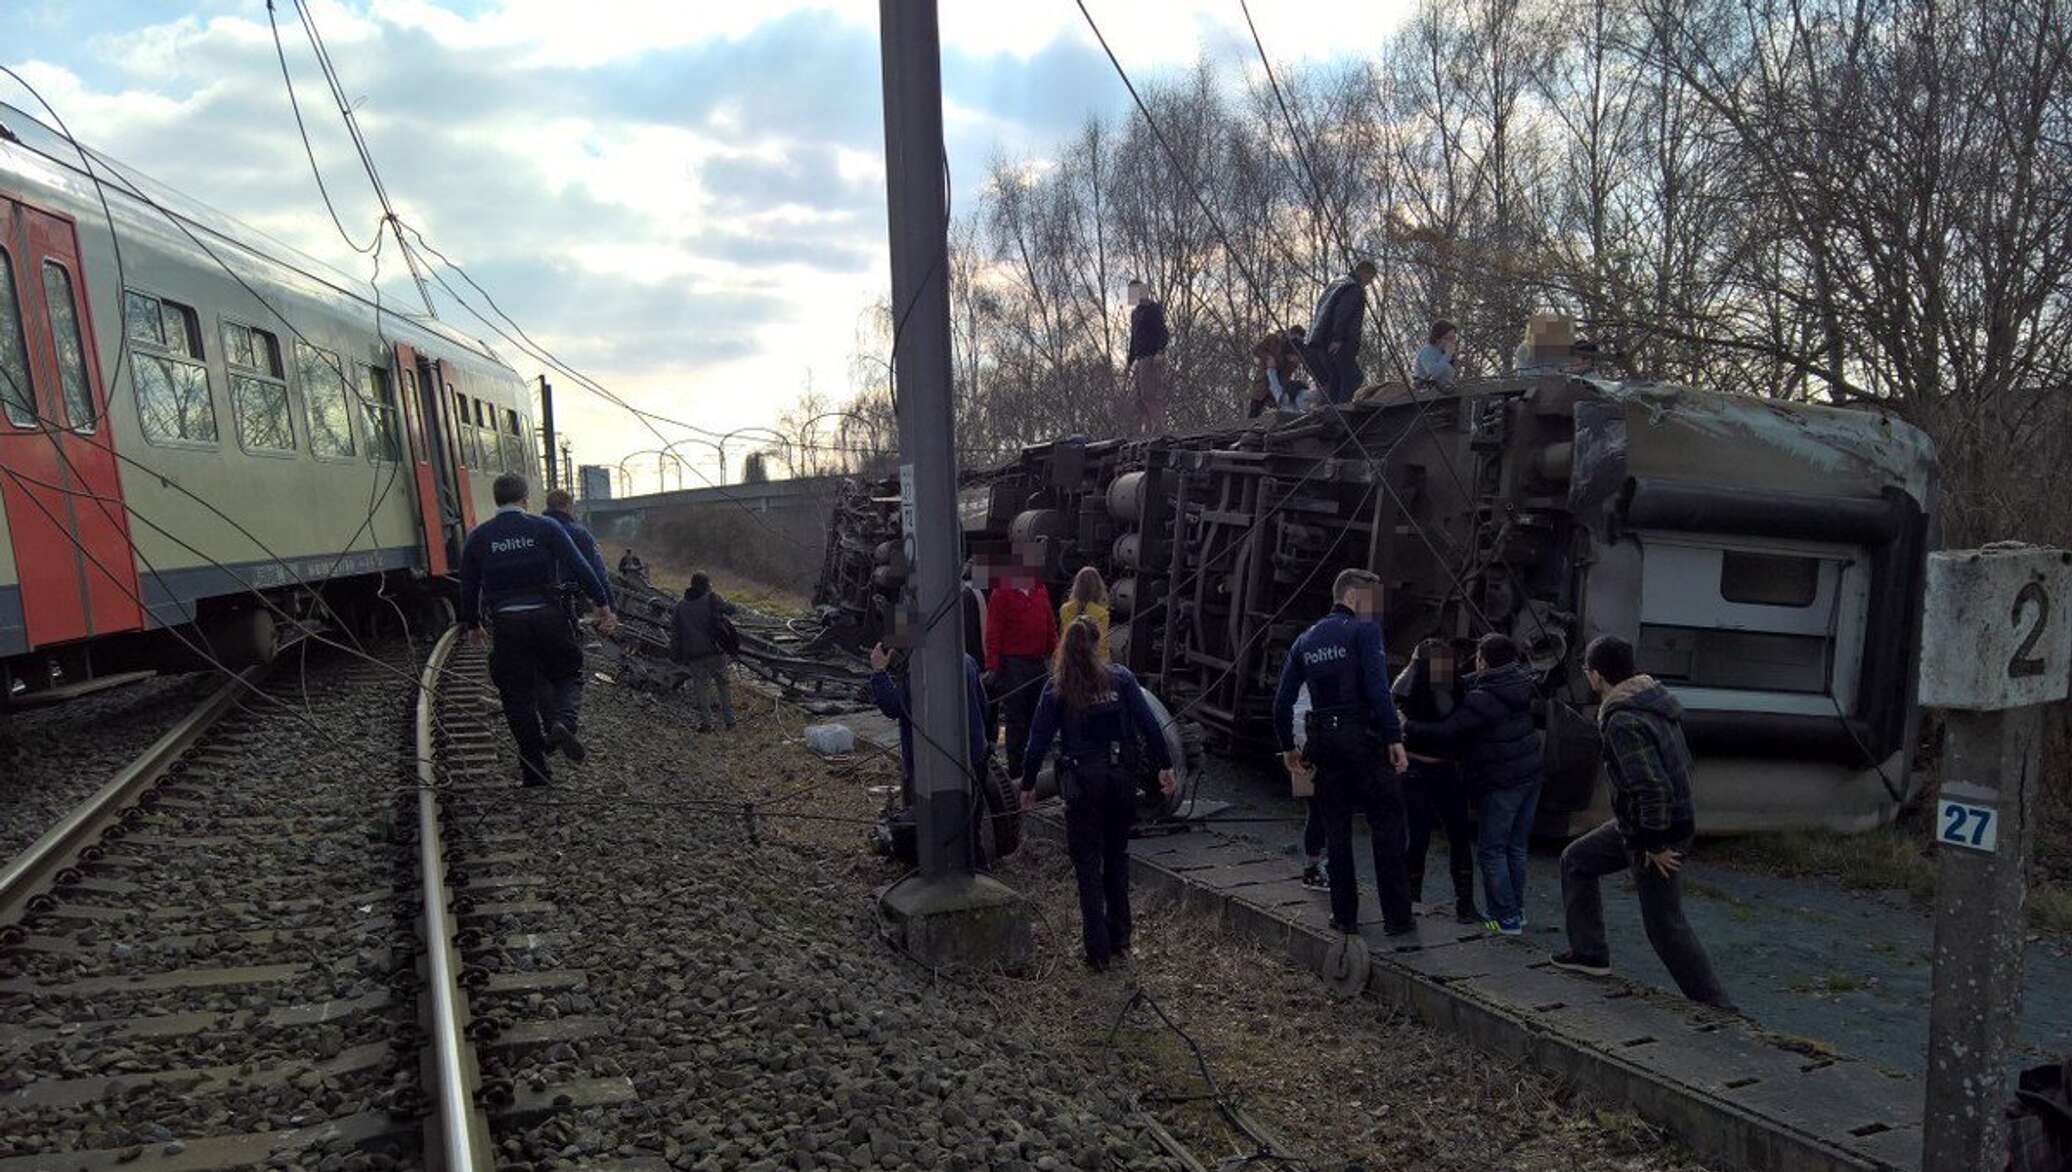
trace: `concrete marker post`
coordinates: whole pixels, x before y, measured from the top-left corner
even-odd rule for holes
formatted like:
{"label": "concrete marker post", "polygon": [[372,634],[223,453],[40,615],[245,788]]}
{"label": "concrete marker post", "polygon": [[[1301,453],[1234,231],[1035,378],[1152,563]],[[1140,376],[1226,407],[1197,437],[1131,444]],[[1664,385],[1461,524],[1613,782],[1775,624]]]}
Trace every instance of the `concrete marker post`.
{"label": "concrete marker post", "polygon": [[1989,1172],[2005,1166],[2005,1068],[2012,1057],[2021,1004],[2026,883],[2039,763],[2043,704],[2065,697],[2072,672],[2064,610],[2072,604],[2072,552],[2001,542],[1978,550],[1933,553],[1927,567],[1919,702],[1946,710],[1946,747],[1935,815],[1936,846],[1940,855],[1922,1167],[1930,1172]]}

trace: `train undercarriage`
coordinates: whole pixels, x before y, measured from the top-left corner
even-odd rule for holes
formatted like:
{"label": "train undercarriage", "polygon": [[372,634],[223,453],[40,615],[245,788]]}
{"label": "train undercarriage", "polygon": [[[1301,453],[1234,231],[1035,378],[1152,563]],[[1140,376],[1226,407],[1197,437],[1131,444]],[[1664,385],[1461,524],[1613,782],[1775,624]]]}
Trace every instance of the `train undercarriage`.
{"label": "train undercarriage", "polygon": [[[1328,609],[1330,580],[1344,567],[1367,567],[1383,577],[1386,641],[1394,668],[1427,636],[1467,645],[1490,630],[1513,635],[1536,673],[1549,784],[1541,804],[1541,831],[1563,833],[1602,813],[1593,702],[1579,661],[1595,635],[1621,634],[1686,706],[1702,831],[1719,834],[1798,826],[1861,830],[1889,819],[1908,795],[1923,564],[1935,538],[1935,460],[1929,440],[1905,423],[1872,414],[1567,371],[1469,382],[1450,392],[1399,387],[1366,400],[1219,431],[1141,439],[1067,438],[1026,449],[1015,462],[965,474],[961,502],[967,555],[1004,557],[1017,548],[1040,551],[1043,578],[1058,599],[1079,567],[1095,565],[1112,585],[1114,656],[1226,754],[1270,750],[1272,695],[1285,652],[1297,634]],[[897,482],[853,483],[835,506],[817,599],[851,645],[867,645],[887,632],[903,584]]]}

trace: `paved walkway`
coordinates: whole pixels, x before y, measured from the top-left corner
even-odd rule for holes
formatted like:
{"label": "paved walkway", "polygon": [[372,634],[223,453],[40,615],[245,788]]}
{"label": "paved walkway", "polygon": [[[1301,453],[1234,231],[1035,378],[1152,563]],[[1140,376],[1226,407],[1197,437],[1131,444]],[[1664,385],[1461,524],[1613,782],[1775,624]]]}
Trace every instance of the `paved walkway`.
{"label": "paved walkway", "polygon": [[[1884,1070],[1917,1078],[1925,1075],[1933,914],[1899,894],[1849,890],[1822,878],[1790,879],[1705,862],[1703,844],[1685,871],[1685,909],[1725,984],[1743,1012],[1771,1030],[1824,1043]],[[2072,1051],[2072,937],[2037,932],[2026,951],[2024,1014],[2019,1037],[2025,1050],[2009,1073]],[[1222,819],[1300,818],[1301,807],[1263,767],[1211,757],[1200,795],[1232,804]],[[1615,968],[1621,976],[1674,994],[1675,986],[1645,940],[1630,877],[1605,880],[1604,897]],[[1563,948],[1557,843],[1537,843],[1533,852],[1526,904],[1530,942],[1551,952]],[[1300,869],[1300,821],[1232,823],[1216,829],[1287,857],[1293,874]],[[1424,894],[1435,911],[1451,909],[1451,889],[1442,834],[1428,860]],[[1371,860],[1362,823],[1356,823],[1363,880],[1363,917],[1372,910]]]}

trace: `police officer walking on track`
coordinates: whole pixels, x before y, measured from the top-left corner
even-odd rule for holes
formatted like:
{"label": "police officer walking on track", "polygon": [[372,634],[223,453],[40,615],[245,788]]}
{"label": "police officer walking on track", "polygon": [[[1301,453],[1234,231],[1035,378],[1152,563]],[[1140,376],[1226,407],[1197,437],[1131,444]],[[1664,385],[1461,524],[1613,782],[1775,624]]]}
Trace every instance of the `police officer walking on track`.
{"label": "police officer walking on track", "polygon": [[[545,756],[555,748],[579,763],[587,753],[576,737],[584,657],[560,598],[562,577],[573,579],[599,608],[598,631],[608,634],[617,624],[607,587],[557,521],[525,512],[529,486],[525,477],[507,472],[492,484],[498,513],[469,534],[461,555],[459,623],[471,641],[482,642],[485,613],[494,633],[489,668],[518,748],[522,785],[544,785],[551,781]],[[542,680],[552,691],[552,704],[543,705],[540,690]]]}
{"label": "police officer walking on track", "polygon": [[[1399,778],[1409,765],[1400,721],[1392,700],[1378,617],[1381,585],[1376,574],[1349,568],[1334,580],[1334,609],[1297,638],[1284,662],[1274,706],[1275,731],[1291,773],[1316,769],[1316,797],[1325,821],[1328,873],[1333,927],[1350,935],[1358,930],[1358,881],[1352,852],[1351,823],[1355,811],[1366,812],[1386,935],[1402,935],[1414,929],[1405,862],[1405,807]],[[1304,746],[1294,748],[1293,708],[1298,692],[1306,683],[1311,699]]]}

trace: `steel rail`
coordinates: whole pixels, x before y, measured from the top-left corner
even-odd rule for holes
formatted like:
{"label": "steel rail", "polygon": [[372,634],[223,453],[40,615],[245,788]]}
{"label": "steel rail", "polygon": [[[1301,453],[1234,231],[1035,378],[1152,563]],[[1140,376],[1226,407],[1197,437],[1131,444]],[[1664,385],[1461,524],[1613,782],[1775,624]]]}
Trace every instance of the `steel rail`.
{"label": "steel rail", "polygon": [[465,996],[459,984],[460,967],[448,901],[444,852],[440,834],[434,730],[439,687],[460,635],[459,627],[449,627],[433,648],[423,673],[416,709],[416,738],[419,863],[427,963],[426,988],[433,1045],[429,1093],[433,1114],[427,1121],[427,1145],[437,1152],[443,1172],[489,1172],[494,1166],[486,1119],[476,1104],[470,1046],[464,1032],[468,1018]]}
{"label": "steel rail", "polygon": [[242,696],[254,690],[272,664],[262,664],[246,669],[215,691],[141,753],[82,804],[72,810],[0,870],[0,927],[16,924],[39,894],[107,830],[120,822],[123,812],[154,784],[227,713],[234,709]]}

